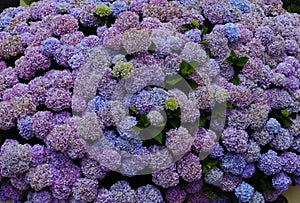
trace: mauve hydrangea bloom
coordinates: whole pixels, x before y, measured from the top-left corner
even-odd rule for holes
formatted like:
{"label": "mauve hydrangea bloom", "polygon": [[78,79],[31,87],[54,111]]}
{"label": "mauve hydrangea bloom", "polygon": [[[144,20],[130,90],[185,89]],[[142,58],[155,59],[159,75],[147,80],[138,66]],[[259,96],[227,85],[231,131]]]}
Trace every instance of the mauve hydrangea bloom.
{"label": "mauve hydrangea bloom", "polygon": [[80,166],[81,164],[81,170],[85,177],[92,179],[101,179],[105,177],[107,169],[99,164],[98,162],[92,159],[83,158],[81,161]]}
{"label": "mauve hydrangea bloom", "polygon": [[45,141],[47,147],[53,150],[65,152],[71,140],[72,138],[73,140],[73,135],[74,133],[70,126],[66,124],[61,124],[63,125],[55,125],[54,127],[48,135],[46,136]]}
{"label": "mauve hydrangea bloom", "polygon": [[214,147],[216,143],[215,142],[217,138],[217,137],[216,133],[211,130],[207,130],[203,128],[199,128],[199,129],[195,131],[193,147],[193,150],[197,152],[197,153],[204,152],[210,152]]}
{"label": "mauve hydrangea bloom", "polygon": [[66,15],[60,15],[53,17],[53,18],[50,25],[53,32],[53,34],[58,36],[64,34],[75,32],[78,28],[78,22],[73,16],[65,14]]}
{"label": "mauve hydrangea bloom", "polygon": [[101,154],[98,155],[98,157],[97,161],[103,166],[111,170],[116,170],[121,164],[121,156],[117,151],[109,149],[106,149],[102,151]]}
{"label": "mauve hydrangea bloom", "polygon": [[74,197],[76,201],[86,202],[90,202],[94,200],[96,198],[97,194],[97,188],[98,182],[94,180],[86,178],[79,178],[81,179],[77,179],[72,189]]}
{"label": "mauve hydrangea bloom", "polygon": [[220,169],[217,167],[212,167],[212,168],[208,170],[205,174],[204,178],[205,182],[212,185],[217,186],[219,185],[223,178],[224,172]]}
{"label": "mauve hydrangea bloom", "polygon": [[150,156],[149,167],[153,170],[155,171],[164,169],[168,167],[169,167],[172,162],[172,158],[173,158],[171,153],[167,148],[160,146],[154,145],[149,149],[150,153]]}
{"label": "mauve hydrangea bloom", "polygon": [[27,178],[29,182],[31,187],[37,191],[39,191],[46,187],[51,186],[52,183],[51,180],[53,174],[52,173],[52,169],[50,164],[41,164],[34,168],[31,168],[28,173],[28,177]]}
{"label": "mauve hydrangea bloom", "polygon": [[178,185],[179,181],[179,175],[176,171],[176,166],[177,165],[173,164],[171,166],[165,169],[152,173],[152,180],[155,184],[164,188],[167,188]]}
{"label": "mauve hydrangea bloom", "polygon": [[33,122],[32,126],[35,136],[40,139],[44,139],[53,128],[54,127],[53,118],[54,120],[53,113],[49,111],[39,111],[32,116],[32,120]]}
{"label": "mauve hydrangea bloom", "polygon": [[160,191],[157,187],[147,184],[149,185],[139,187],[136,191],[137,197],[137,202],[140,203],[149,202],[158,203],[162,203],[164,201],[162,195]]}
{"label": "mauve hydrangea bloom", "polygon": [[258,161],[260,157],[261,153],[260,155],[261,148],[258,143],[252,140],[251,139],[248,143],[247,151],[245,153],[245,158],[248,163],[252,163]]}
{"label": "mauve hydrangea bloom", "polygon": [[244,152],[247,150],[248,134],[247,132],[243,130],[239,130],[232,127],[227,127],[223,132],[221,138],[222,138],[222,142],[228,151],[230,151],[240,153]]}
{"label": "mauve hydrangea bloom", "polygon": [[186,196],[186,192],[179,186],[176,186],[176,187],[169,188],[166,192],[165,194],[165,198],[168,203],[181,203],[185,200]]}
{"label": "mauve hydrangea bloom", "polygon": [[136,202],[137,200],[136,191],[132,189],[128,182],[124,181],[118,181],[110,187],[110,189],[112,193],[114,198],[114,202],[126,203],[129,202]]}
{"label": "mauve hydrangea bloom", "polygon": [[248,126],[249,128],[250,123],[250,119],[249,112],[247,110],[239,109],[232,109],[229,114],[227,118],[228,126],[234,127],[238,129],[245,130]]}
{"label": "mauve hydrangea bloom", "polygon": [[71,108],[72,94],[69,90],[62,88],[50,88],[47,93],[46,96],[46,98],[45,105],[49,108],[57,112],[60,111]]}
{"label": "mauve hydrangea bloom", "polygon": [[219,185],[218,187],[223,191],[231,192],[234,191],[238,184],[240,184],[242,182],[242,178],[240,176],[236,176],[229,173],[225,173],[222,180]]}
{"label": "mauve hydrangea bloom", "polygon": [[243,155],[244,154],[240,154],[228,153],[221,157],[220,165],[223,170],[223,171],[233,173],[231,174],[237,175],[241,175],[246,166],[246,161]]}
{"label": "mauve hydrangea bloom", "polygon": [[185,181],[190,182],[201,179],[202,174],[202,170],[201,166],[200,161],[197,156],[191,153],[187,155],[186,155],[178,161],[177,165],[177,169],[178,173]]}
{"label": "mauve hydrangea bloom", "polygon": [[193,143],[193,138],[189,133],[187,129],[183,127],[179,127],[178,129],[172,129],[166,133],[166,147],[171,150],[174,156],[179,156],[185,154],[190,151],[191,147]]}
{"label": "mauve hydrangea bloom", "polygon": [[272,186],[277,190],[283,191],[287,190],[289,186],[292,182],[291,178],[286,174],[283,172],[276,174],[272,179]]}
{"label": "mauve hydrangea bloom", "polygon": [[31,155],[30,146],[26,144],[24,145],[19,144],[16,140],[7,139],[3,144],[1,147],[0,156],[0,163],[1,175],[4,177],[8,177],[27,172],[28,171],[30,167]]}
{"label": "mauve hydrangea bloom", "polygon": [[15,122],[16,120],[13,113],[14,113],[14,110],[10,102],[7,102],[3,101],[1,102],[0,103],[0,129],[4,130],[8,130],[15,126]]}
{"label": "mauve hydrangea bloom", "polygon": [[281,171],[282,168],[281,163],[280,157],[279,156],[278,157],[276,152],[272,150],[268,150],[268,152],[261,155],[260,159],[259,160],[257,165],[259,169],[263,171],[266,175],[273,175]]}
{"label": "mauve hydrangea bloom", "polygon": [[238,199],[242,202],[247,202],[251,199],[254,194],[254,188],[249,184],[245,182],[242,182],[240,185],[239,184],[235,190],[235,194]]}

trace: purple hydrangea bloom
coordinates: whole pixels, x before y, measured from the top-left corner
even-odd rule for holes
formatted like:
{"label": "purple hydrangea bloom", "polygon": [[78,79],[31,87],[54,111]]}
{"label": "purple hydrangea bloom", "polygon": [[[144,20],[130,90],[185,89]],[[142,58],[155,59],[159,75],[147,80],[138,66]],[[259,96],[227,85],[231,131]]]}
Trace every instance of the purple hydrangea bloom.
{"label": "purple hydrangea bloom", "polygon": [[261,156],[258,162],[258,168],[263,171],[266,175],[273,175],[281,171],[282,167],[281,164],[281,161],[279,155],[278,157],[276,152],[272,150],[268,150],[268,152],[261,155]]}
{"label": "purple hydrangea bloom", "polygon": [[35,144],[31,149],[31,166],[34,167],[35,167],[41,164],[47,163],[49,159],[50,152],[45,146],[37,144]]}
{"label": "purple hydrangea bloom", "polygon": [[264,197],[260,192],[256,191],[253,196],[251,200],[250,199],[249,203],[265,203],[265,201]]}
{"label": "purple hydrangea bloom", "polygon": [[247,162],[251,163],[255,162],[259,160],[261,153],[260,155],[261,148],[258,143],[252,140],[250,140],[248,144],[248,147],[246,152],[245,153],[245,158]]}
{"label": "purple hydrangea bloom", "polygon": [[35,136],[40,139],[44,139],[53,128],[54,127],[53,118],[54,120],[53,113],[49,111],[39,111],[32,116],[33,123],[32,125]]}
{"label": "purple hydrangea bloom", "polygon": [[280,155],[281,163],[283,171],[287,172],[288,173],[292,173],[300,166],[299,157],[296,153],[290,152],[284,152],[281,156]]}
{"label": "purple hydrangea bloom", "polygon": [[155,184],[165,188],[170,188],[168,187],[176,186],[179,182],[179,176],[177,172],[176,171],[176,166],[177,165],[173,164],[171,166],[165,169],[158,171],[154,172],[152,175],[152,180]]}
{"label": "purple hydrangea bloom", "polygon": [[81,164],[81,170],[85,177],[92,179],[103,179],[105,176],[108,169],[102,166],[96,161],[91,159],[83,158],[81,161],[80,166]]}
{"label": "purple hydrangea bloom", "polygon": [[201,40],[201,31],[199,29],[195,28],[196,29],[192,29],[186,32],[185,31],[185,36],[190,40],[194,42],[199,43]]}
{"label": "purple hydrangea bloom", "polygon": [[202,187],[204,184],[204,182],[200,179],[201,180],[192,181],[194,182],[189,182],[185,187],[185,191],[190,194],[200,192],[202,188]]}
{"label": "purple hydrangea bloom", "polygon": [[166,191],[165,196],[166,201],[169,203],[181,203],[185,200],[186,196],[186,192],[179,186],[175,186],[175,187],[170,188]]}
{"label": "purple hydrangea bloom", "polygon": [[243,178],[251,178],[253,175],[255,171],[255,165],[253,164],[247,164],[246,167],[245,167],[243,172],[242,175]]}
{"label": "purple hydrangea bloom", "polygon": [[29,187],[29,182],[28,182],[26,174],[20,174],[18,175],[10,178],[11,185],[19,190],[24,191],[28,189]]}
{"label": "purple hydrangea bloom", "polygon": [[245,182],[242,182],[240,185],[239,184],[235,190],[235,194],[238,199],[242,202],[247,202],[251,199],[254,194],[254,188],[249,184]]}
{"label": "purple hydrangea bloom", "polygon": [[224,191],[228,191],[229,192],[234,191],[234,190],[237,186],[239,184],[242,182],[242,178],[240,176],[236,176],[229,173],[225,173],[221,182],[218,187],[222,190]]}
{"label": "purple hydrangea bloom", "polygon": [[30,169],[28,174],[28,178],[27,178],[30,184],[30,185],[34,190],[39,191],[46,187],[51,186],[52,183],[51,179],[53,175],[53,171],[51,165],[49,164],[41,164],[34,168],[32,168]]}
{"label": "purple hydrangea bloom", "polygon": [[276,174],[272,179],[272,186],[277,190],[283,191],[288,189],[289,186],[292,182],[291,178],[286,174],[283,172]]}

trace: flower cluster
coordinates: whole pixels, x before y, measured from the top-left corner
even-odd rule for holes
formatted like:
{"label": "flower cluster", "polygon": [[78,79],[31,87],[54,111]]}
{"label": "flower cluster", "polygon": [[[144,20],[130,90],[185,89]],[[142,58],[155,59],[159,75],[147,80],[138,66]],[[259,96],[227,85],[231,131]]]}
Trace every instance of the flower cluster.
{"label": "flower cluster", "polygon": [[7,8],[0,15],[0,202],[12,199],[16,202],[51,203],[62,202],[131,203],[153,202],[157,203],[208,202],[244,202],[257,203],[276,200],[280,194],[294,184],[300,186],[300,62],[300,15],[283,10],[281,1],[219,0],[194,1],[190,0],[115,0],[40,0],[29,7]]}

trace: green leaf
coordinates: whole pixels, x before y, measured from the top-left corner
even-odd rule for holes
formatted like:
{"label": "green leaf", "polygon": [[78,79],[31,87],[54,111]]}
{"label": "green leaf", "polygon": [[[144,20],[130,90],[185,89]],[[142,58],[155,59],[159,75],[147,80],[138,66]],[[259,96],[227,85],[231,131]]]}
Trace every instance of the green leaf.
{"label": "green leaf", "polygon": [[149,48],[148,49],[148,50],[153,51],[155,51],[157,49],[156,45],[152,42]]}
{"label": "green leaf", "polygon": [[183,24],[182,27],[184,30],[190,30],[192,28],[190,24]]}
{"label": "green leaf", "polygon": [[247,57],[242,57],[238,58],[235,64],[235,65],[240,67],[244,67],[244,65],[248,62],[249,58]]}
{"label": "green leaf", "polygon": [[229,102],[227,102],[226,105],[227,108],[233,108],[233,104]]}
{"label": "green leaf", "polygon": [[203,174],[208,173],[206,172],[210,169],[208,168],[206,168],[208,167],[202,165],[202,172]]}
{"label": "green leaf", "polygon": [[38,0],[23,0],[26,5],[29,5]]}
{"label": "green leaf", "polygon": [[147,114],[141,114],[143,115],[139,115],[138,118],[138,122],[136,126],[139,128],[143,128],[142,129],[149,127],[150,123],[149,118],[148,120]]}
{"label": "green leaf", "polygon": [[290,127],[293,123],[293,121],[288,118],[283,118],[282,121],[283,126],[286,127]]}
{"label": "green leaf", "polygon": [[200,42],[200,44],[207,45],[207,46],[211,44],[209,43],[211,42],[204,40]]}
{"label": "green leaf", "polygon": [[192,89],[196,89],[199,85],[198,84],[195,80],[191,79],[188,79],[186,80],[188,84],[189,84]]}
{"label": "green leaf", "polygon": [[202,30],[201,35],[202,35],[206,34],[208,30],[208,27],[207,27],[203,25],[201,28],[201,32]]}
{"label": "green leaf", "polygon": [[180,121],[177,119],[172,119],[167,121],[169,122],[169,123],[172,128],[178,128],[180,125]]}
{"label": "green leaf", "polygon": [[281,115],[285,117],[288,117],[289,115],[289,114],[288,110],[281,110]]}
{"label": "green leaf", "polygon": [[182,62],[180,66],[180,72],[183,77],[184,77],[194,72],[195,70],[194,65],[196,68],[196,63],[194,62],[188,63],[187,61],[183,60],[182,61]]}
{"label": "green leaf", "polygon": [[274,191],[274,187],[273,189],[271,181],[268,177],[264,176],[259,179],[259,180],[262,188],[264,192],[266,192],[268,194],[272,194]]}
{"label": "green leaf", "polygon": [[229,81],[235,85],[239,85],[240,83],[240,81],[238,75],[236,75],[238,74],[234,75],[234,77]]}
{"label": "green leaf", "polygon": [[99,22],[100,26],[102,26],[106,25],[106,18],[105,17],[101,17],[100,19],[99,17]]}
{"label": "green leaf", "polygon": [[181,81],[182,79],[182,77],[181,76],[176,74],[177,75],[172,75],[168,77],[167,76],[166,83],[170,85],[174,85]]}
{"label": "green leaf", "polygon": [[207,119],[204,117],[200,117],[199,122],[199,127],[205,127],[206,123],[207,123]]}
{"label": "green leaf", "polygon": [[136,107],[132,106],[130,107],[129,108],[129,113],[132,114],[136,114],[137,110],[136,111]]}
{"label": "green leaf", "polygon": [[156,137],[152,138],[161,144],[163,144],[163,136],[161,132],[160,135],[159,133]]}

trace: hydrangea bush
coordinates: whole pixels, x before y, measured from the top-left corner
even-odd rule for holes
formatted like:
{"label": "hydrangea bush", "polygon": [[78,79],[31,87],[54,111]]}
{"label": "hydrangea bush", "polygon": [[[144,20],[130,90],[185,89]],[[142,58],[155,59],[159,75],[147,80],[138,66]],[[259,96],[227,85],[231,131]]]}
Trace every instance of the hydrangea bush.
{"label": "hydrangea bush", "polygon": [[282,7],[283,3],[279,0],[205,0],[201,1],[181,0],[177,1],[157,0],[83,0],[45,0],[33,3],[30,7],[7,8],[0,15],[0,195],[0,201],[13,200],[17,202],[40,203],[85,202],[106,203],[184,203],[219,203],[240,202],[261,203],[275,201],[290,185],[300,185],[300,31],[300,14],[288,13]]}

